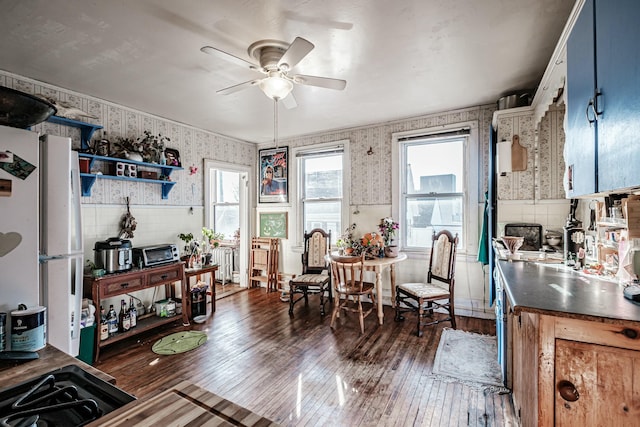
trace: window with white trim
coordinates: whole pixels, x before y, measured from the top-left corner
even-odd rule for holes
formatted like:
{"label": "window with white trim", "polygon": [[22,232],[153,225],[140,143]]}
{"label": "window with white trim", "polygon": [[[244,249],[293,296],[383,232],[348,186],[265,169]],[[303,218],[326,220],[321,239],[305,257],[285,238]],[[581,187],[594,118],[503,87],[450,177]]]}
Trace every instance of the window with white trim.
{"label": "window with white trim", "polygon": [[330,233],[333,245],[342,231],[344,222],[343,218],[347,210],[344,204],[349,202],[346,188],[346,179],[344,171],[349,169],[344,166],[347,157],[343,145],[336,146],[335,142],[331,147],[321,146],[306,150],[301,150],[296,153],[299,180],[300,210],[300,240],[304,232],[308,232],[315,228],[320,228]]}
{"label": "window with white trim", "polygon": [[233,171],[216,170],[212,177],[212,186],[215,190],[212,195],[212,222],[214,231],[224,234],[224,240],[233,240],[236,232],[240,227],[240,173]]}
{"label": "window with white trim", "polygon": [[393,210],[400,223],[400,242],[403,250],[420,252],[431,246],[433,232],[445,229],[459,236],[459,250],[467,252],[477,247],[477,231],[473,225],[477,223],[477,190],[473,190],[477,177],[477,149],[477,133],[475,129],[457,127],[457,129],[435,131],[431,133],[425,130],[401,135],[394,135],[395,165],[395,179],[393,188],[398,190],[394,200]]}

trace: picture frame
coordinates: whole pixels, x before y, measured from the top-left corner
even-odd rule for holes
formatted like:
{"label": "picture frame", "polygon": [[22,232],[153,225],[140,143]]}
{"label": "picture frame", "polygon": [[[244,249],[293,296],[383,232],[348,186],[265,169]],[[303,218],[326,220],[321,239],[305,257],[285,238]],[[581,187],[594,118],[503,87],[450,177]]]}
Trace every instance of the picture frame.
{"label": "picture frame", "polygon": [[288,212],[259,212],[259,237],[282,238],[288,238]]}
{"label": "picture frame", "polygon": [[288,147],[279,147],[281,148],[263,149],[259,150],[258,183],[259,203],[284,203],[288,202]]}
{"label": "picture frame", "polygon": [[178,150],[170,148],[165,148],[164,153],[165,151],[166,165],[169,166],[174,166],[181,167],[182,165],[181,166],[180,154]]}

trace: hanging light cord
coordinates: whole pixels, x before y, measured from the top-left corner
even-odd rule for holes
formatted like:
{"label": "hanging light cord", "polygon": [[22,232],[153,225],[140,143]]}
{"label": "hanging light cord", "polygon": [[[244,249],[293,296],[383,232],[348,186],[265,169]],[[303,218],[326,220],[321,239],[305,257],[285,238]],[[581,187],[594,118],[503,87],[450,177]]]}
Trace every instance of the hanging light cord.
{"label": "hanging light cord", "polygon": [[274,98],[274,142],[275,148],[278,148],[278,98]]}

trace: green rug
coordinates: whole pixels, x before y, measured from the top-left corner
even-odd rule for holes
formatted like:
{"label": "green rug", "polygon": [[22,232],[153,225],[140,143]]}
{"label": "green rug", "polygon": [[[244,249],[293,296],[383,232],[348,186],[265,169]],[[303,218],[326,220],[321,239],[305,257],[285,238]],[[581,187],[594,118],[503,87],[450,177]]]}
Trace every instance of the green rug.
{"label": "green rug", "polygon": [[169,355],[181,353],[189,351],[198,347],[205,343],[207,340],[207,336],[205,332],[195,331],[186,331],[184,332],[180,332],[169,335],[157,341],[152,347],[152,351],[157,354],[164,355]]}

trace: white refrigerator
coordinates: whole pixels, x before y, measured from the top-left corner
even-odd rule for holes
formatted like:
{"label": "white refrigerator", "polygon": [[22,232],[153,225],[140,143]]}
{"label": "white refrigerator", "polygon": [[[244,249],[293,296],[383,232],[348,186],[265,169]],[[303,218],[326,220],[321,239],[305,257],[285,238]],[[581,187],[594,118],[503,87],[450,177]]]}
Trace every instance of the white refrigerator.
{"label": "white refrigerator", "polygon": [[[46,308],[47,343],[73,356],[77,356],[79,351],[80,321],[82,294],[83,252],[80,197],[81,193],[77,152],[71,150],[70,138],[47,135],[41,137],[35,132],[0,125],[0,312],[12,313],[21,303],[29,308],[42,306]],[[7,320],[6,334],[8,347],[11,336],[11,320]]]}

